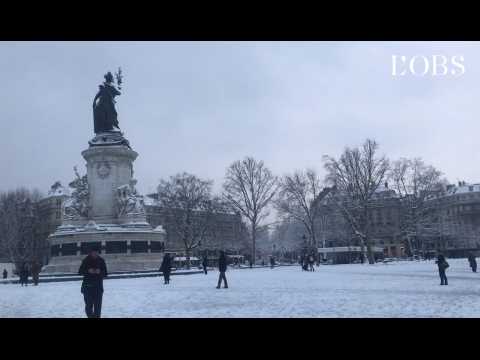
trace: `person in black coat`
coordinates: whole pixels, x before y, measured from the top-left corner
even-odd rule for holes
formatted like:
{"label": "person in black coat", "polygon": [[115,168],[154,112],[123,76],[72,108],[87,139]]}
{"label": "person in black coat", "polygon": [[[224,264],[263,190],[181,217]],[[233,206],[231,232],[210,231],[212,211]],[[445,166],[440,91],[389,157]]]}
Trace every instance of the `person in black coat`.
{"label": "person in black coat", "polygon": [[310,255],[308,259],[309,269],[309,271],[315,271],[314,268],[314,264],[315,260],[313,256],[314,255]]}
{"label": "person in black coat", "polygon": [[164,284],[169,284],[171,270],[172,264],[171,258],[169,253],[166,253],[164,256],[161,267],[160,268],[160,272],[162,272],[164,277]]}
{"label": "person in black coat", "polygon": [[7,279],[8,275],[8,272],[5,268],[3,271],[3,279]]}
{"label": "person in black coat", "polygon": [[202,261],[202,265],[204,272],[205,275],[207,275],[207,272],[208,260],[206,256],[204,256]]}
{"label": "person in black coat", "polygon": [[29,269],[28,268],[27,264],[23,264],[19,274],[20,282],[21,286],[28,286]]}
{"label": "person in black coat", "polygon": [[449,266],[449,265],[444,256],[440,254],[437,259],[436,264],[438,265],[439,275],[441,280],[441,284],[439,285],[448,285],[448,280],[446,276],[446,270]]}
{"label": "person in black coat", "polygon": [[275,260],[273,256],[271,258],[270,256],[270,261],[271,269],[273,269],[275,265]]}
{"label": "person in black coat", "polygon": [[219,273],[220,271],[217,287],[217,289],[220,289],[222,280],[224,281],[224,288],[228,288],[228,285],[225,273],[227,269],[227,259],[225,254],[224,251],[220,251],[219,261],[218,259]]}
{"label": "person in black coat", "polygon": [[91,248],[88,256],[84,258],[78,271],[79,275],[83,275],[83,279],[81,289],[81,293],[83,294],[85,303],[85,311],[88,318],[100,318],[101,316],[102,301],[104,289],[103,286],[103,279],[108,276],[106,264],[103,258],[98,255],[98,248]]}
{"label": "person in black coat", "polygon": [[475,256],[473,253],[469,253],[468,258],[469,263],[471,268],[473,272],[476,272],[477,268],[477,264]]}
{"label": "person in black coat", "polygon": [[39,275],[41,270],[41,266],[40,265],[38,262],[34,262],[32,265],[31,269],[32,279],[35,286],[38,286],[39,280]]}

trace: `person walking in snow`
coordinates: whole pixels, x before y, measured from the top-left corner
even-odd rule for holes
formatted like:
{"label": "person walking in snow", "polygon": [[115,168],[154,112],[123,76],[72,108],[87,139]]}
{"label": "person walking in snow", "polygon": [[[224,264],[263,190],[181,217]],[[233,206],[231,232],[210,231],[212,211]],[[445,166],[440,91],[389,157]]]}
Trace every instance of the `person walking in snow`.
{"label": "person walking in snow", "polygon": [[309,266],[309,271],[315,271],[314,268],[314,259],[313,255],[310,255],[308,260]]}
{"label": "person walking in snow", "polygon": [[159,271],[163,273],[164,279],[164,284],[169,284],[171,269],[172,266],[170,254],[168,253],[167,252],[164,256],[161,266],[159,270]]}
{"label": "person walking in snow", "polygon": [[206,256],[204,256],[202,261],[202,265],[204,272],[205,275],[207,275],[207,272],[208,260]]}
{"label": "person walking in snow", "polygon": [[87,256],[83,260],[79,269],[78,274],[83,276],[83,279],[81,287],[81,292],[84,297],[85,307],[85,311],[88,318],[100,318],[101,314],[102,302],[104,289],[103,286],[103,279],[108,276],[106,264],[103,258],[98,255],[98,248],[96,246],[91,247]]}
{"label": "person walking in snow", "polygon": [[28,280],[29,272],[28,267],[26,263],[25,262],[22,266],[22,267],[19,274],[20,282],[21,286],[28,286]]}
{"label": "person walking in snow", "polygon": [[7,279],[8,275],[8,272],[5,268],[3,271],[3,279]]}
{"label": "person walking in snow", "polygon": [[217,287],[217,289],[220,289],[222,280],[224,281],[224,288],[228,288],[228,285],[225,273],[227,269],[227,259],[225,254],[224,251],[220,251],[220,256],[218,260],[219,273],[220,271]]}
{"label": "person walking in snow", "polygon": [[271,269],[273,269],[275,265],[275,260],[273,256],[271,258],[270,256],[270,261]]}
{"label": "person walking in snow", "polygon": [[41,270],[41,266],[40,265],[38,262],[34,262],[32,265],[31,269],[32,279],[35,286],[38,286],[39,280],[39,275]]}
{"label": "person walking in snow", "polygon": [[441,280],[441,284],[439,285],[448,285],[448,280],[446,276],[446,270],[449,266],[449,265],[445,258],[441,253],[440,255],[438,255],[436,263],[438,265],[439,275]]}
{"label": "person walking in snow", "polygon": [[303,258],[302,263],[302,267],[304,271],[309,271],[308,266],[309,266],[308,263],[308,257],[306,254]]}
{"label": "person walking in snow", "polygon": [[477,264],[475,256],[473,253],[469,253],[468,258],[469,263],[472,270],[475,273],[477,269]]}

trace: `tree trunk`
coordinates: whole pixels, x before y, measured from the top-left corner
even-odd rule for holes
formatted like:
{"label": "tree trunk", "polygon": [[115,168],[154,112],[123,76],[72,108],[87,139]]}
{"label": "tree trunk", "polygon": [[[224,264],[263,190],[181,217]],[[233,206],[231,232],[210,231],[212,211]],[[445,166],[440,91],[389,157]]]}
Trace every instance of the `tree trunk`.
{"label": "tree trunk", "polygon": [[187,270],[190,270],[191,266],[190,259],[190,250],[187,246],[186,251],[186,262]]}
{"label": "tree trunk", "polygon": [[363,237],[360,238],[361,256],[361,262],[363,265],[364,261],[365,247],[365,241]]}
{"label": "tree trunk", "polygon": [[369,239],[366,239],[367,255],[369,263],[370,264],[375,264],[375,262],[374,255],[372,251],[372,247],[370,242]]}
{"label": "tree trunk", "polygon": [[256,263],[256,227],[253,223],[252,225],[252,264],[255,265]]}

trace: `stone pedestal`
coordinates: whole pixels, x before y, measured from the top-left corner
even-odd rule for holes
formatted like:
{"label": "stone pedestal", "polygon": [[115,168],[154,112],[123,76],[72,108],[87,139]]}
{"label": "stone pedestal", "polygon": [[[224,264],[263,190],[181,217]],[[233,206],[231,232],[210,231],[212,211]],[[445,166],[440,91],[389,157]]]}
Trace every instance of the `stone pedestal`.
{"label": "stone pedestal", "polygon": [[89,218],[97,223],[119,223],[117,216],[116,193],[119,186],[128,185],[133,178],[133,163],[139,154],[124,145],[112,145],[110,146],[93,146],[81,153],[87,162],[87,174],[90,194],[89,205]]}
{"label": "stone pedestal", "polygon": [[143,198],[135,190],[133,176],[133,163],[138,155],[130,146],[128,142],[119,131],[97,134],[89,143],[89,148],[81,153],[86,161],[88,185],[88,216],[70,219],[62,224],[50,238],[52,256],[49,264],[42,271],[48,273],[76,272],[81,261],[86,255],[90,243],[101,246],[101,252],[107,263],[107,267],[111,271],[130,271],[159,269],[165,246],[166,233],[161,227],[154,229],[147,223],[146,216],[143,206]]}

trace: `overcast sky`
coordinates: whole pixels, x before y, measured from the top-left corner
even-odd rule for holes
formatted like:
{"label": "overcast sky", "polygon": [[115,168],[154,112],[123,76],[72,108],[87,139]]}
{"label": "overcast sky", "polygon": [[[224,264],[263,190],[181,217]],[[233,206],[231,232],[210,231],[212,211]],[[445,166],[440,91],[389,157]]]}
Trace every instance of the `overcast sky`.
{"label": "overcast sky", "polygon": [[[117,100],[120,127],[139,156],[133,166],[141,193],[153,192],[159,179],[184,171],[214,180],[219,190],[227,165],[248,155],[262,160],[278,175],[309,167],[323,172],[322,154],[338,156],[346,146],[358,146],[369,136],[379,142],[381,151],[393,159],[418,156],[441,170],[450,181],[480,182],[480,43],[287,42],[30,42],[0,42],[0,68],[2,73],[0,91],[0,191],[20,186],[35,187],[46,193],[56,179],[66,185],[73,177],[73,165],[85,174],[85,162],[80,154],[93,136],[92,102],[104,74],[121,66],[124,74],[122,94]],[[464,55],[465,75],[458,77],[392,77],[391,55]]]}

